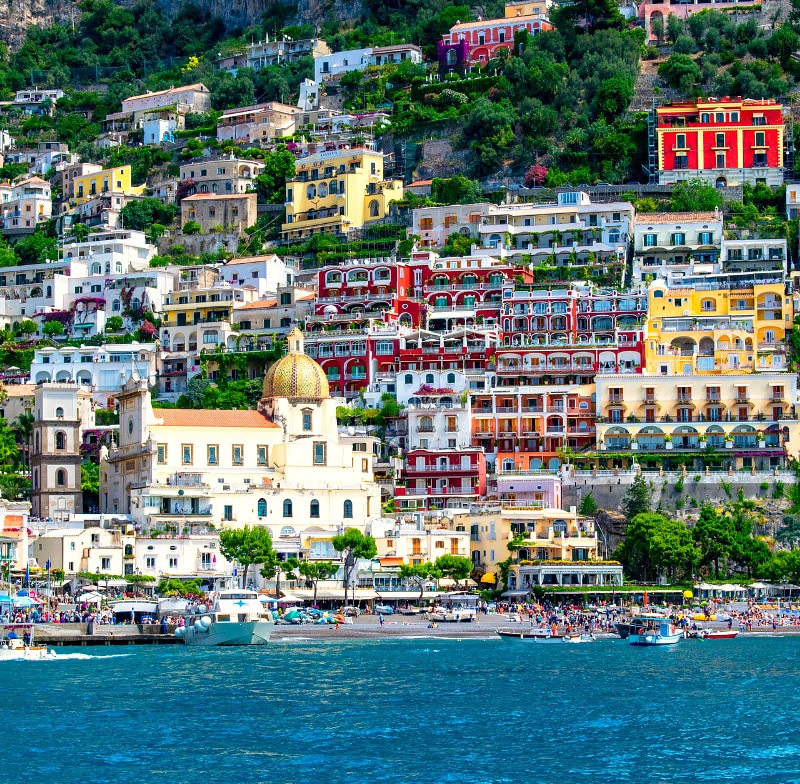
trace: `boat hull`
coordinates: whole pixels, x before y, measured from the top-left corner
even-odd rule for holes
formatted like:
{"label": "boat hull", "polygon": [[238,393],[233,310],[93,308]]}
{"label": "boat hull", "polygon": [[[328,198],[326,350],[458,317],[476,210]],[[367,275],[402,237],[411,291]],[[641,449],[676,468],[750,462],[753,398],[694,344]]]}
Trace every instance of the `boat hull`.
{"label": "boat hull", "polygon": [[668,635],[652,634],[646,634],[644,635],[633,635],[630,639],[630,644],[645,647],[649,646],[672,645],[678,643],[682,638],[682,634],[672,634]]}
{"label": "boat hull", "polygon": [[551,644],[567,642],[572,642],[563,635],[550,635],[526,633],[523,631],[518,632],[509,630],[507,631],[497,630],[497,633],[501,638],[511,640],[519,640],[529,642],[533,642],[537,644]]}
{"label": "boat hull", "polygon": [[54,651],[48,650],[46,646],[31,646],[29,647],[0,647],[0,661],[42,660],[55,658],[56,655]]}
{"label": "boat hull", "polygon": [[248,622],[213,622],[208,629],[201,631],[195,625],[187,626],[183,639],[186,645],[195,646],[228,646],[267,645],[275,624],[267,621],[250,621]]}
{"label": "boat hull", "polygon": [[738,630],[726,630],[712,631],[701,630],[697,631],[691,631],[686,634],[687,638],[692,639],[710,640],[733,639],[738,636],[739,632]]}

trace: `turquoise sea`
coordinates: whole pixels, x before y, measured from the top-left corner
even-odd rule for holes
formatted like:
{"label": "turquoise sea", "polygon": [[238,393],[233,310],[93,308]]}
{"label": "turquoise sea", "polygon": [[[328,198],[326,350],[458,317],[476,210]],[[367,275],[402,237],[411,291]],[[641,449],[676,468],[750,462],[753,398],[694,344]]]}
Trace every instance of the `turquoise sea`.
{"label": "turquoise sea", "polygon": [[156,783],[306,784],[383,783],[458,784],[608,782],[674,783],[679,782],[800,782],[800,685],[797,678],[800,639],[787,637],[710,642],[682,641],[676,648],[639,649],[617,640],[577,646],[535,645],[515,642],[420,639],[341,642],[277,642],[266,648],[192,649],[177,646],[103,649],[58,649],[58,661],[0,663],[1,782],[59,784]]}

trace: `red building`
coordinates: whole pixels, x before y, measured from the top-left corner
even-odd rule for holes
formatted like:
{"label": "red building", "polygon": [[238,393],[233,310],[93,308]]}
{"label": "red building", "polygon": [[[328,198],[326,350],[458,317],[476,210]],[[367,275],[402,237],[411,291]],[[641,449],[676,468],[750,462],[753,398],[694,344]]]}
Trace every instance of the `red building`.
{"label": "red building", "polygon": [[772,99],[712,98],[705,100],[671,104],[656,109],[655,139],[659,184],[670,184],[689,179],[702,179],[718,186],[764,183],[771,186],[780,186],[783,182],[784,148],[783,106]]}
{"label": "red building", "polygon": [[483,451],[477,448],[460,449],[457,453],[445,454],[441,452],[422,449],[416,449],[405,453],[403,468],[396,484],[395,495],[397,507],[401,509],[442,509],[476,502],[486,494],[486,460]]}

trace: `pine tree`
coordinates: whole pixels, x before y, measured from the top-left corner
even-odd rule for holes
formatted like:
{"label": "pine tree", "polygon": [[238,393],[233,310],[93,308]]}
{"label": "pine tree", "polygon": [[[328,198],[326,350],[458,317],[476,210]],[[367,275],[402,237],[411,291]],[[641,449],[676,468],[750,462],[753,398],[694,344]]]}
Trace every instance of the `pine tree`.
{"label": "pine tree", "polygon": [[639,473],[625,494],[622,503],[623,509],[628,520],[632,520],[637,515],[651,512],[651,496],[649,487],[643,476]]}

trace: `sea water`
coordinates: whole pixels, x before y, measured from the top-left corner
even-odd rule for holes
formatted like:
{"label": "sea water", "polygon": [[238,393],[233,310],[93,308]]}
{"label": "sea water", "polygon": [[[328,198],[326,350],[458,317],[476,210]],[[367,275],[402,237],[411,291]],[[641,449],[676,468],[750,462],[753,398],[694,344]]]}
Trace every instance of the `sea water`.
{"label": "sea water", "polygon": [[306,784],[383,783],[458,784],[606,782],[786,782],[800,782],[800,690],[796,674],[800,638],[741,638],[731,641],[683,641],[676,647],[636,648],[618,640],[579,645],[544,645],[515,641],[461,641],[440,639],[276,642],[265,648],[185,648],[181,646],[59,649],[56,661],[0,663],[0,780],[4,782],[178,784]]}

